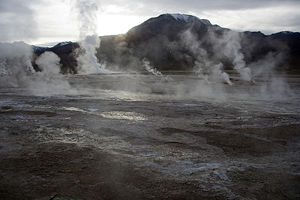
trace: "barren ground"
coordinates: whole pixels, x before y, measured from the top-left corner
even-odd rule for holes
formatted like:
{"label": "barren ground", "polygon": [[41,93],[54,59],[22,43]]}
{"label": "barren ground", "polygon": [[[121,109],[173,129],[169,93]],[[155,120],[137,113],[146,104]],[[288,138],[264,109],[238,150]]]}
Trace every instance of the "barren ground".
{"label": "barren ground", "polygon": [[236,82],[232,87],[226,85],[222,86],[228,96],[215,98],[213,96],[200,97],[191,92],[176,94],[174,85],[183,80],[188,79],[192,89],[197,83],[188,77],[174,76],[162,83],[158,78],[142,75],[99,75],[69,77],[70,82],[84,92],[76,95],[31,96],[23,88],[0,88],[0,200],[25,199],[53,200],[74,199],[184,199],[300,199],[300,77],[294,76],[286,77],[294,92],[293,96],[274,100],[270,97],[265,99],[235,96],[249,90],[254,90],[261,82],[251,85]]}

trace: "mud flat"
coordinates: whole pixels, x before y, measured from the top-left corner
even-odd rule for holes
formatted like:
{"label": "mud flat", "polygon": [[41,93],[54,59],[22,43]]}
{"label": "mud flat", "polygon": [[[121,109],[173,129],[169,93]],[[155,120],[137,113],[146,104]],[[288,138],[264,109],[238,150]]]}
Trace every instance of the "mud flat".
{"label": "mud flat", "polygon": [[285,77],[293,94],[265,95],[256,91],[262,91],[262,80],[254,84],[239,84],[237,80],[232,87],[219,83],[212,86],[201,85],[196,77],[184,75],[171,76],[163,80],[159,77],[132,74],[128,75],[117,74],[115,75],[68,76],[68,80],[79,93],[75,94],[61,93],[49,96],[32,96],[25,88],[0,88],[0,199],[37,199],[41,200],[76,199],[241,199],[300,199],[300,77],[296,76]]}

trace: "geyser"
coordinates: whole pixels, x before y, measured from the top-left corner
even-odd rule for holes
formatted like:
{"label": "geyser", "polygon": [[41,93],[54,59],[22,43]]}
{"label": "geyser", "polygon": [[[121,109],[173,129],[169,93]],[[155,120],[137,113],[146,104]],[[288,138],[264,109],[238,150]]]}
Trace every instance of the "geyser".
{"label": "geyser", "polygon": [[91,74],[104,73],[106,72],[103,68],[99,63],[96,56],[95,56],[97,48],[101,47],[100,46],[100,39],[97,35],[97,17],[98,5],[97,1],[93,0],[75,0],[74,2],[75,8],[77,12],[77,18],[79,22],[79,38],[80,42],[79,43],[82,50],[79,54],[80,54],[77,59],[78,65],[78,72],[81,74]]}

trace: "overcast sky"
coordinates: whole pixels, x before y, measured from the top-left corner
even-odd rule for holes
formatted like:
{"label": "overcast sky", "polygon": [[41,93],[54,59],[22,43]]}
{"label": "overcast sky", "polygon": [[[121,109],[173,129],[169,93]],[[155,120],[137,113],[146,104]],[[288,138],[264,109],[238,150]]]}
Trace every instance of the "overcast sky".
{"label": "overcast sky", "polygon": [[154,17],[164,13],[180,13],[191,14],[203,19],[208,19],[213,24],[217,24],[224,27],[240,31],[260,31],[266,34],[282,31],[300,31],[300,0],[195,0],[93,0],[0,0],[0,42],[24,41],[31,44],[37,44],[62,41],[78,40],[80,32],[79,30],[80,24],[78,20],[78,14],[79,10],[75,5],[74,1],[95,2],[98,8],[96,17],[94,22],[97,26],[96,33],[99,35],[106,35],[124,33],[129,29],[141,23],[151,17]]}

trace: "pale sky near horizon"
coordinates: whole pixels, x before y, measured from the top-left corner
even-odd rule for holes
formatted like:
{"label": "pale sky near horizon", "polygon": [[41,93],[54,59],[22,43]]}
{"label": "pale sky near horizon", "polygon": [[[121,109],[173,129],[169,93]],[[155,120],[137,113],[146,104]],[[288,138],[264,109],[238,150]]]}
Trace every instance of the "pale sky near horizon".
{"label": "pale sky near horizon", "polygon": [[97,6],[96,17],[93,22],[96,27],[96,34],[101,35],[108,35],[125,33],[131,28],[141,23],[151,17],[155,17],[164,13],[178,13],[194,15],[202,19],[208,19],[213,24],[239,31],[260,31],[266,34],[282,31],[289,31],[300,32],[300,0],[213,0],[153,0],[149,1],[143,0],[42,0],[0,0],[0,42],[24,41],[31,44],[38,44],[63,41],[75,41],[79,39],[80,29],[78,18],[78,7],[77,10],[74,1],[88,3],[94,2]]}

